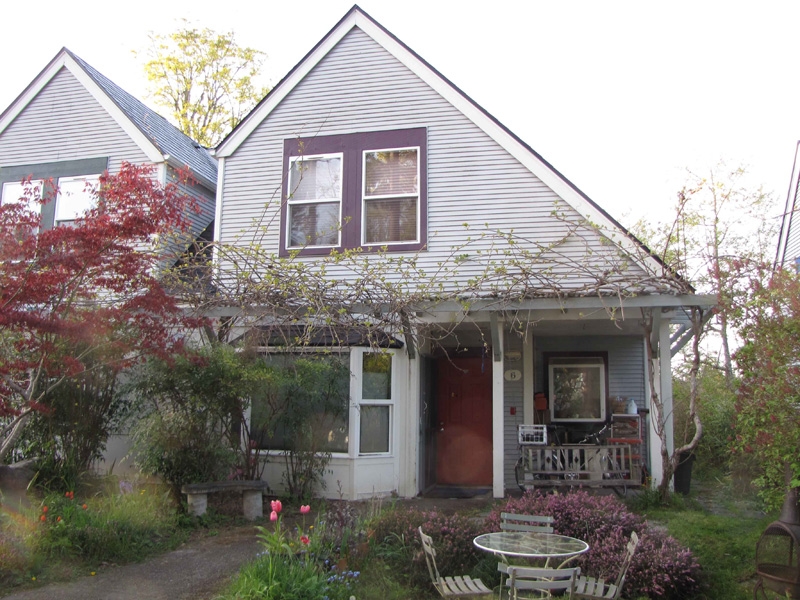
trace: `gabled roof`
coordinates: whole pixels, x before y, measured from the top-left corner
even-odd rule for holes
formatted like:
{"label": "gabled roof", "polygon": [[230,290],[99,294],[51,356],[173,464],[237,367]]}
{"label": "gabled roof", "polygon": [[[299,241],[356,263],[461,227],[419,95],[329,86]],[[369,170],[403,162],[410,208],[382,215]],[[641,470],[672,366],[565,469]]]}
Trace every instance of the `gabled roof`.
{"label": "gabled roof", "polygon": [[128,93],[66,48],[62,48],[56,56],[0,116],[0,135],[6,129],[45,86],[63,67],[69,70],[137,144],[152,162],[159,163],[166,161],[176,167],[188,165],[195,177],[214,188],[217,180],[217,168],[216,161],[209,152],[179,130],[165,119]]}
{"label": "gabled roof", "polygon": [[354,28],[359,28],[454,106],[590,222],[597,225],[606,236],[635,255],[644,255],[649,268],[655,272],[669,269],[626,229],[530,147],[428,63],[355,4],[350,10],[323,38],[269,93],[232,131],[217,147],[214,154],[218,158],[229,157],[331,50]]}

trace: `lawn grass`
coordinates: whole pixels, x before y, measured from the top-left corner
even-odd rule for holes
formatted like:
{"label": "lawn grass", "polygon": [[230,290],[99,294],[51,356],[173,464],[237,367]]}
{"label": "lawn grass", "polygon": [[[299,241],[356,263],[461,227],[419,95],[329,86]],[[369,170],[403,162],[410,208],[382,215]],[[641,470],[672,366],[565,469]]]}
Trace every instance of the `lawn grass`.
{"label": "lawn grass", "polygon": [[760,505],[753,495],[739,492],[735,493],[729,476],[713,476],[693,483],[694,488],[687,499],[676,495],[669,506],[641,506],[641,500],[631,500],[631,509],[648,519],[651,525],[666,527],[669,534],[690,549],[702,567],[705,587],[704,600],[748,600],[753,597],[753,587],[756,581],[755,566],[755,555],[756,543],[766,527],[777,515],[765,515],[758,509]]}

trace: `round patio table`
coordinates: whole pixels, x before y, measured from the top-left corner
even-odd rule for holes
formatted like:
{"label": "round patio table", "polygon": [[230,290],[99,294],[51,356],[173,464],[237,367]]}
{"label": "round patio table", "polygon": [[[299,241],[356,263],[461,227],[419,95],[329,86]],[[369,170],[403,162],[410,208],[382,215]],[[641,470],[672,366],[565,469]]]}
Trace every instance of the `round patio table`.
{"label": "round patio table", "polygon": [[531,532],[503,531],[479,535],[473,541],[475,546],[479,549],[499,555],[505,560],[509,557],[517,557],[531,559],[544,559],[547,567],[551,558],[560,558],[565,559],[560,565],[589,550],[589,544],[579,539],[551,533]]}

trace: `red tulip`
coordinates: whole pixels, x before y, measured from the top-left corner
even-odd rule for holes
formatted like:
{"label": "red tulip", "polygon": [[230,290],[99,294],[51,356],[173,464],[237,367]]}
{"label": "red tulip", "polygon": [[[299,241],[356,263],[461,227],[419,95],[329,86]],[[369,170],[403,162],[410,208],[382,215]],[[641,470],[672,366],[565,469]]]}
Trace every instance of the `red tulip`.
{"label": "red tulip", "polygon": [[300,537],[301,541],[304,545],[308,545],[310,542],[309,537],[305,535],[304,535]]}
{"label": "red tulip", "polygon": [[272,510],[276,513],[280,513],[282,509],[282,504],[280,500],[273,500],[275,501],[271,501],[271,506]]}
{"label": "red tulip", "polygon": [[270,521],[274,522],[278,520],[278,515],[277,511],[273,510],[270,515]]}
{"label": "red tulip", "polygon": [[300,513],[302,514],[306,514],[310,512],[311,508],[310,505],[301,505],[300,509]]}

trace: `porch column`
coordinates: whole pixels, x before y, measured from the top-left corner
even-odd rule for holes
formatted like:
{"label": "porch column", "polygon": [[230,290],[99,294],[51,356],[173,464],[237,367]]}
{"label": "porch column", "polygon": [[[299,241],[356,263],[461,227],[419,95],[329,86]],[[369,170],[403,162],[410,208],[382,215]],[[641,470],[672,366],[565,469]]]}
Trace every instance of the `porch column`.
{"label": "porch column", "polygon": [[492,375],[493,383],[492,413],[493,461],[493,497],[501,499],[504,495],[504,437],[503,433],[504,419],[504,394],[503,355],[502,351],[504,338],[503,320],[497,319],[493,312],[492,317],[492,336],[494,345]]}
{"label": "porch column", "polygon": [[[659,320],[657,332],[653,331],[654,337],[657,333],[657,350],[653,356],[653,363],[655,384],[663,407],[663,413],[661,417],[666,438],[667,453],[670,457],[674,451],[673,428],[673,406],[671,360],[670,319],[666,317]],[[661,484],[663,471],[663,462],[661,452],[661,440],[657,432],[656,412],[651,407],[650,418],[650,467],[653,486]],[[647,341],[652,344],[652,339]]]}

